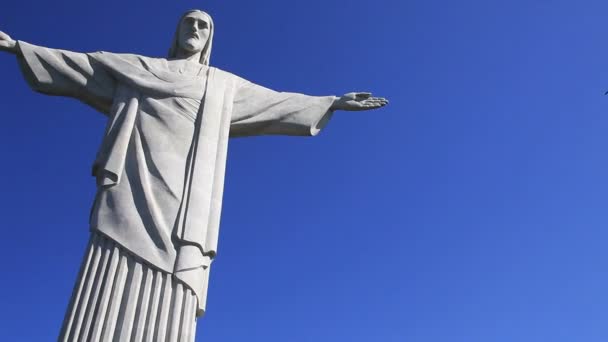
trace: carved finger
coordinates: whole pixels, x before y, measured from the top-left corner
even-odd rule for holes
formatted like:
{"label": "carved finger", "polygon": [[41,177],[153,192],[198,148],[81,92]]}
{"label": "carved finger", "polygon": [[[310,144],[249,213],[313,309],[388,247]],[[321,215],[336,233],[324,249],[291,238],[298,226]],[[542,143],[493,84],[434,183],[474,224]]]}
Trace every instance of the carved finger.
{"label": "carved finger", "polygon": [[0,39],[3,40],[10,40],[8,41],[12,40],[10,36],[7,34],[1,31],[0,32]]}
{"label": "carved finger", "polygon": [[383,101],[374,101],[371,103],[379,105],[384,105],[387,103]]}
{"label": "carved finger", "polygon": [[362,98],[365,99],[370,98],[372,94],[368,92],[358,92],[360,93],[356,93],[356,97],[358,98]]}

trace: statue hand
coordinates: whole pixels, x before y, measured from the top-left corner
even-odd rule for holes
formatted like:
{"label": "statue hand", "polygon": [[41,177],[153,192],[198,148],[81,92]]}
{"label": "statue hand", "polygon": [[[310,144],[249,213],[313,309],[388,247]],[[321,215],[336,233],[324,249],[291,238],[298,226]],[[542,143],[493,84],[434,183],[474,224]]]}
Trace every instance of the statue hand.
{"label": "statue hand", "polygon": [[9,52],[14,54],[17,53],[17,46],[16,41],[11,38],[10,36],[5,33],[1,31],[0,32],[0,51],[4,51]]}
{"label": "statue hand", "polygon": [[384,98],[378,97],[371,97],[372,93],[362,92],[353,92],[345,94],[341,97],[337,97],[330,109],[334,110],[359,111],[379,108],[387,104],[388,104],[388,100]]}

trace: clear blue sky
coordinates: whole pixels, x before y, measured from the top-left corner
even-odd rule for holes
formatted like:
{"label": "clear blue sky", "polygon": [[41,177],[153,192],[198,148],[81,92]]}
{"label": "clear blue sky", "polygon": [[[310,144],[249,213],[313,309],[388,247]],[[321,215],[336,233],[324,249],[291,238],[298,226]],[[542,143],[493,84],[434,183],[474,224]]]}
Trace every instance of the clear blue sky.
{"label": "clear blue sky", "polygon": [[[198,341],[303,341],[468,342],[608,341],[608,104],[608,6],[607,1],[358,0],[256,1],[3,1],[0,10],[0,29],[30,43],[79,51],[102,50],[164,56],[181,12],[194,7],[209,11],[217,24],[212,64],[273,89],[321,95],[368,90],[390,99],[390,106],[373,112],[337,113],[324,132],[315,138],[263,137],[234,140],[230,146],[219,253],[212,272],[207,316],[198,323]],[[88,237],[88,212],[95,190],[89,169],[104,130],[104,117],[75,100],[42,96],[28,89],[12,56],[0,55],[0,157],[2,247],[0,251],[0,341],[55,341]]]}

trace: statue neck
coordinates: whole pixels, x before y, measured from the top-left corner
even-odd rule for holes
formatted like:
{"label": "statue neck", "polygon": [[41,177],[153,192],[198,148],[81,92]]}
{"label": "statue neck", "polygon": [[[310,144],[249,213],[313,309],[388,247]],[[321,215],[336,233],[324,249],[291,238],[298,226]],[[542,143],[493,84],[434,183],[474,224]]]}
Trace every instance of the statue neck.
{"label": "statue neck", "polygon": [[201,51],[195,52],[191,52],[183,49],[179,49],[176,55],[176,59],[182,59],[190,61],[199,62],[201,57]]}

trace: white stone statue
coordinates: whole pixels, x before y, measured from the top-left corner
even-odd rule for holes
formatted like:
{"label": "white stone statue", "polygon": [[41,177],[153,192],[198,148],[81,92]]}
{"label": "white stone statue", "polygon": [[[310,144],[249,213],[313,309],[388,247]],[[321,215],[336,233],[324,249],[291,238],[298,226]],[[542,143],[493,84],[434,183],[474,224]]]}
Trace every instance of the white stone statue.
{"label": "white stone statue", "polygon": [[167,58],[151,58],[137,55],[102,52],[80,53],[42,47],[11,39],[7,34],[0,32],[0,50],[16,54],[26,80],[35,91],[51,95],[73,97],[95,108],[107,117],[105,135],[92,169],[97,182],[97,192],[90,216],[91,237],[59,337],[59,341],[194,341],[196,318],[204,314],[210,265],[217,252],[217,246],[228,137],[275,134],[310,136],[318,133],[328,121],[335,110],[367,110],[384,106],[388,101],[365,93],[349,93],[341,97],[329,96],[317,97],[294,93],[276,92],[209,65],[214,29],[213,20],[204,11],[192,10],[181,17]]}

